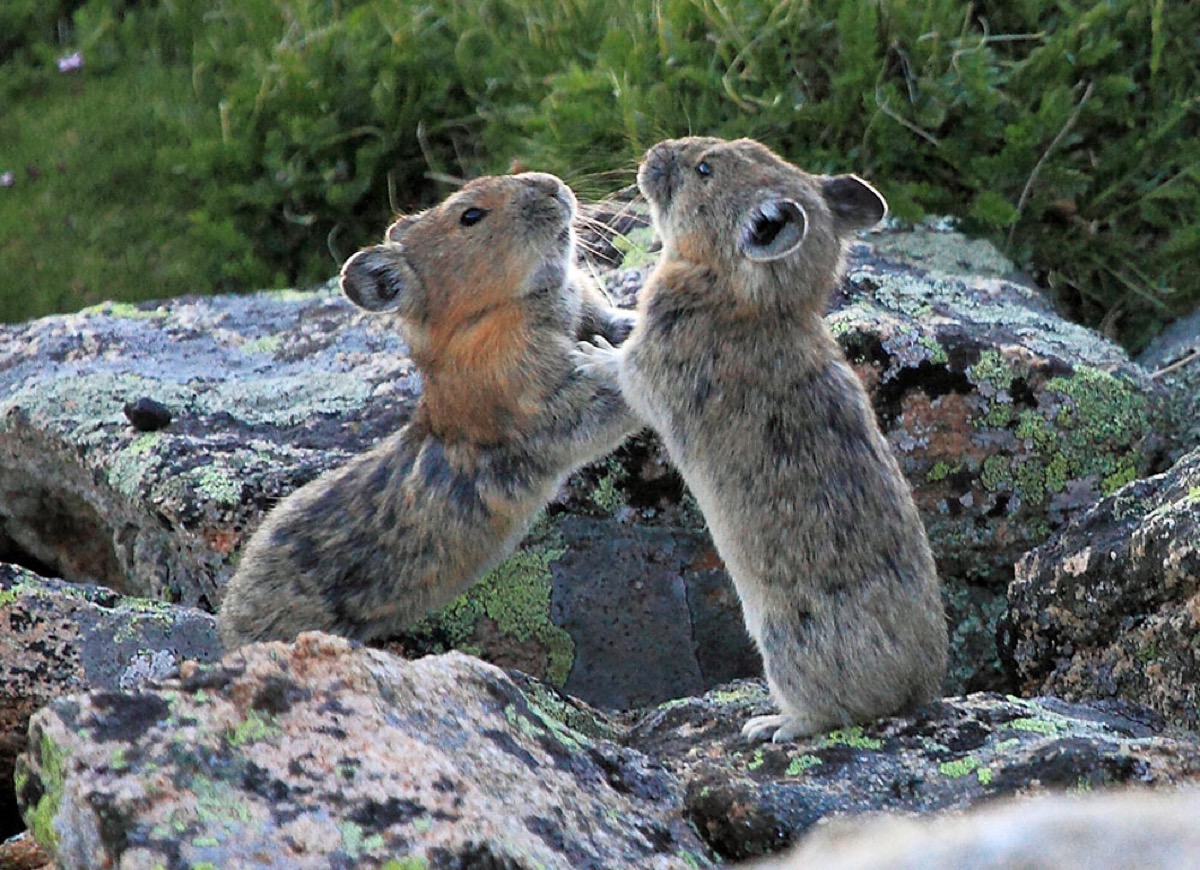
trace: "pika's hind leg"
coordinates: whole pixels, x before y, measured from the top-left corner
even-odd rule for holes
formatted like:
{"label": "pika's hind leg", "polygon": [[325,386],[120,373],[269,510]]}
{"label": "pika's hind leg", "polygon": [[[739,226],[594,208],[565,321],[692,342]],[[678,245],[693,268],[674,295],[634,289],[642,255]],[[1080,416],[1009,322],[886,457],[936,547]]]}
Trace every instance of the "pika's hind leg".
{"label": "pika's hind leg", "polygon": [[743,738],[750,742],[756,742],[768,739],[775,743],[782,743],[820,732],[822,728],[812,720],[801,716],[784,714],[773,714],[752,717],[743,725],[742,732]]}

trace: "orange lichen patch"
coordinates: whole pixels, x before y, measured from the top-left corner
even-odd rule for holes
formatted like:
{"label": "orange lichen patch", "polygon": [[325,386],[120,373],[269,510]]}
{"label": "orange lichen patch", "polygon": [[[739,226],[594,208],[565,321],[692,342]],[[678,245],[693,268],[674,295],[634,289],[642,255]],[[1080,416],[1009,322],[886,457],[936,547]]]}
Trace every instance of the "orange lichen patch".
{"label": "orange lichen patch", "polygon": [[925,447],[913,450],[934,461],[940,460],[955,465],[974,459],[981,462],[988,452],[973,440],[976,430],[972,420],[976,411],[969,396],[950,393],[931,400],[923,391],[913,390],[903,397],[897,425],[915,438],[926,439]]}
{"label": "orange lichen patch", "polygon": [[206,529],[203,534],[204,539],[212,549],[223,556],[228,555],[242,543],[243,534],[230,529]]}

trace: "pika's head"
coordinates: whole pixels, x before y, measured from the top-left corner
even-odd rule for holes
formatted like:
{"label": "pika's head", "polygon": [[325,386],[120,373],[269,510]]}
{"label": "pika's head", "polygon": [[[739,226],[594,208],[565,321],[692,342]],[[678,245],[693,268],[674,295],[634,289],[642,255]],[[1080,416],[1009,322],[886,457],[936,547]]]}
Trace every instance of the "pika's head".
{"label": "pika's head", "polygon": [[664,259],[688,262],[707,267],[729,281],[731,288],[749,304],[764,303],[796,292],[797,287],[811,288],[810,296],[823,300],[841,269],[843,242],[856,231],[874,226],[887,213],[886,201],[873,187],[854,175],[813,176],[783,160],[762,144],[748,139],[729,141],[702,136],[660,142],[648,151],[639,169],[638,186],[649,202],[654,223],[662,239]]}
{"label": "pika's head", "polygon": [[479,319],[485,312],[527,295],[556,291],[565,284],[573,255],[574,240],[572,225],[577,203],[571,190],[557,177],[542,173],[524,173],[516,175],[483,177],[472,180],[440,204],[418,215],[401,217],[388,228],[385,243],[364,249],[347,260],[340,273],[341,287],[349,299],[366,310],[395,310],[411,326],[443,332]]}

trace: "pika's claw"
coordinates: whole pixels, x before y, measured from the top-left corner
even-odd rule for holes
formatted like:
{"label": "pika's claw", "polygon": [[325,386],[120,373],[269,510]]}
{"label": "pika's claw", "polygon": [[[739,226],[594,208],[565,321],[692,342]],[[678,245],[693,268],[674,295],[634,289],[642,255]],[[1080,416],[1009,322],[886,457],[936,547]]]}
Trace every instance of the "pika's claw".
{"label": "pika's claw", "polygon": [[797,717],[778,714],[751,717],[742,728],[743,738],[749,742],[756,742],[768,739],[775,743],[785,743],[815,733],[815,729],[805,720]]}
{"label": "pika's claw", "polygon": [[576,370],[582,373],[616,380],[619,368],[620,351],[614,347],[603,337],[599,335],[594,335],[591,341],[578,341],[576,345]]}

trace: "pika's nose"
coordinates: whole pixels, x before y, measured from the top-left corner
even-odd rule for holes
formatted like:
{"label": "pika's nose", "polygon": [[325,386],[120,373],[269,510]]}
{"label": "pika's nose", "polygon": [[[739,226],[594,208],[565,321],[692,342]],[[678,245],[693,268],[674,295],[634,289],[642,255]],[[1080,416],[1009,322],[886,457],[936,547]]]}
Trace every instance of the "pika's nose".
{"label": "pika's nose", "polygon": [[667,141],[652,147],[644,157],[638,175],[638,184],[643,194],[652,201],[665,206],[671,199],[675,191],[678,162],[677,152]]}

